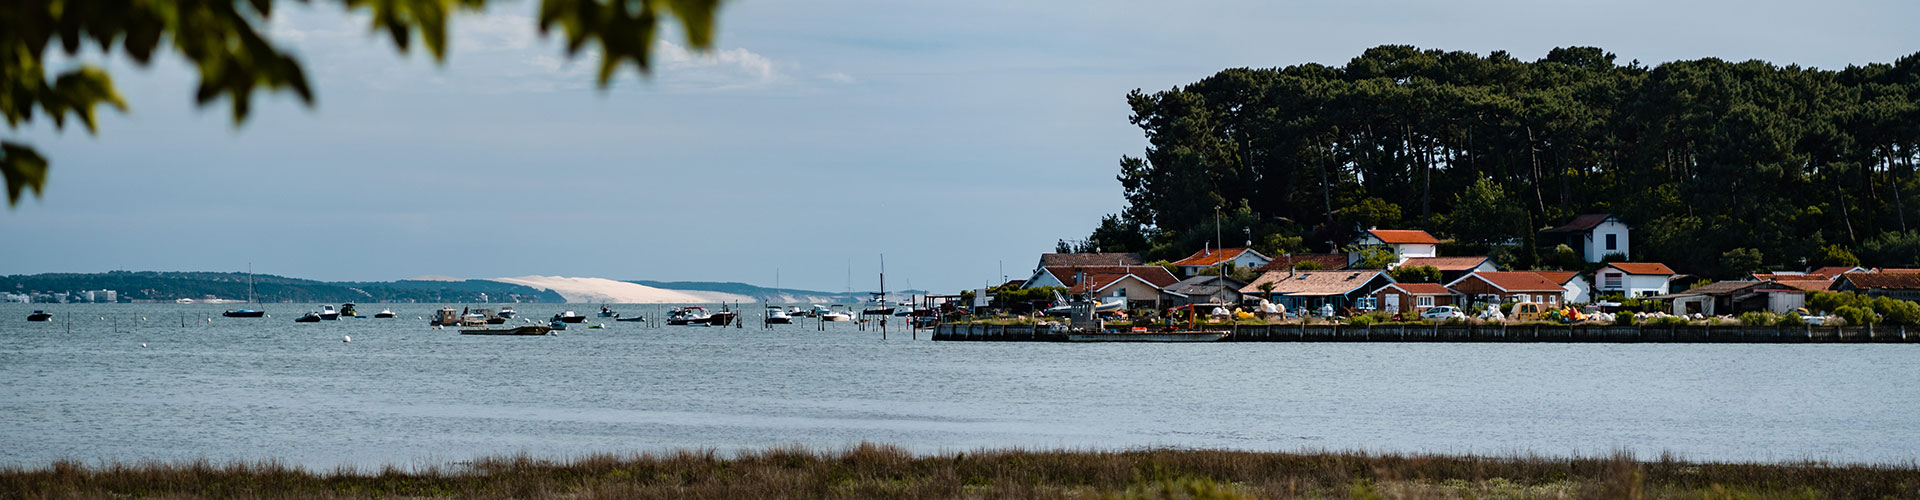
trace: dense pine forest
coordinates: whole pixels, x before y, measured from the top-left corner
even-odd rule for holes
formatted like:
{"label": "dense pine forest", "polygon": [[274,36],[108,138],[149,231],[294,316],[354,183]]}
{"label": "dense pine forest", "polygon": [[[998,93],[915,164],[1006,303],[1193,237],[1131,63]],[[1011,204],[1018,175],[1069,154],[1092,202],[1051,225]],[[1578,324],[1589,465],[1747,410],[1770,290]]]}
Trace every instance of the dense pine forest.
{"label": "dense pine forest", "polygon": [[1442,255],[1492,255],[1508,267],[1552,267],[1555,249],[1536,242],[1536,233],[1584,213],[1614,213],[1634,227],[1632,260],[1665,262],[1681,272],[1730,277],[1765,268],[1796,269],[1817,265],[1920,266],[1920,52],[1895,61],[1831,70],[1707,58],[1646,66],[1591,47],[1559,48],[1538,61],[1524,62],[1502,51],[1483,55],[1381,45],[1339,67],[1305,64],[1274,69],[1229,69],[1181,88],[1129,94],[1133,120],[1150,142],[1143,156],[1123,156],[1119,176],[1128,203],[1122,212],[1108,216],[1076,250],[1140,251],[1151,259],[1184,257],[1221,231],[1230,247],[1247,240],[1266,253],[1326,252],[1338,248],[1364,227],[1424,229],[1450,241]]}

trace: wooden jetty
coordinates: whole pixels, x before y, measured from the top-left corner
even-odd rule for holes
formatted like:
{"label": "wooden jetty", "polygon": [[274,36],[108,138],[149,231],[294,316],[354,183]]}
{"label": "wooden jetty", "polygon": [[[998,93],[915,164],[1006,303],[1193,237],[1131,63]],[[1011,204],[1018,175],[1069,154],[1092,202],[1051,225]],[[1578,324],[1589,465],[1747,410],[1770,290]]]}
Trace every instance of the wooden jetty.
{"label": "wooden jetty", "polygon": [[[1505,342],[1528,343],[1855,343],[1920,343],[1920,329],[1909,330],[1902,325],[1872,326],[1736,326],[1689,325],[1645,326],[1580,325],[1319,325],[1285,324],[1281,325],[1226,325],[1222,342]],[[1058,342],[1076,341],[1073,331],[1061,325],[940,324],[936,327],[932,339],[940,341]],[[1105,334],[1109,336],[1140,334]]]}

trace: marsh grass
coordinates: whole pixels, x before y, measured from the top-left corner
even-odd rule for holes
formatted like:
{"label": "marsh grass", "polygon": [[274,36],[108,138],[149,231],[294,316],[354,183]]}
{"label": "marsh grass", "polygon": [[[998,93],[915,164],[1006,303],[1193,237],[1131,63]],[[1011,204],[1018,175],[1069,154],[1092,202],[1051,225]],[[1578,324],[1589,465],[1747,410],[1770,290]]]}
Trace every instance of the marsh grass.
{"label": "marsh grass", "polygon": [[548,460],[522,455],[487,458],[455,466],[367,471],[345,468],[317,474],[275,462],[215,464],[206,462],[87,465],[64,461],[40,469],[0,469],[0,498],[578,498],[1254,498],[1546,498],[1595,499],[1678,498],[1683,499],[1920,498],[1920,470],[1911,464],[1896,466],[1833,465],[1821,463],[1691,463],[1667,457],[1644,462],[1624,453],[1602,458],[1497,457],[1339,453],[1270,453],[1212,450],[1052,451],[994,450],[921,456],[894,446],[864,443],[842,449],[822,450],[791,446],[722,454],[710,449],[623,455],[592,455],[566,460]]}

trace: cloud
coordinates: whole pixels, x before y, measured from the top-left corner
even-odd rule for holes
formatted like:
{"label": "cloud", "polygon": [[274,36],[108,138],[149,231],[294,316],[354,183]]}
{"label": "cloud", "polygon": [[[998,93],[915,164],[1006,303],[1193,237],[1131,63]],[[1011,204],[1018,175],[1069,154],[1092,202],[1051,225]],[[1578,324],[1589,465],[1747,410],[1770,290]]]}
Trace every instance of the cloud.
{"label": "cloud", "polygon": [[791,80],[769,58],[742,48],[719,49],[704,53],[697,53],[670,41],[662,40],[657,42],[654,51],[655,66],[652,77],[665,88],[691,90],[701,89],[716,90],[752,88],[763,88]]}
{"label": "cloud", "polygon": [[842,84],[850,84],[855,82],[855,80],[852,76],[842,72],[833,72],[822,75],[822,78],[829,81]]}

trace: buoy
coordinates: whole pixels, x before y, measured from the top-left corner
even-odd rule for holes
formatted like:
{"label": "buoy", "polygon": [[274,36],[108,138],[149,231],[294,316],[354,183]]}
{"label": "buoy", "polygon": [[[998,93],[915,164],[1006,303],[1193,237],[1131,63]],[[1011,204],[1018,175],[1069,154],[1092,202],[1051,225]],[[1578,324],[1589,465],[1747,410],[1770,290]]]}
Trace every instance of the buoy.
{"label": "buoy", "polygon": [[142,348],[146,348],[147,346],[147,344],[143,343],[141,345]]}
{"label": "buoy", "polygon": [[346,343],[350,343],[351,341],[351,337],[349,336],[343,336],[343,342]]}

